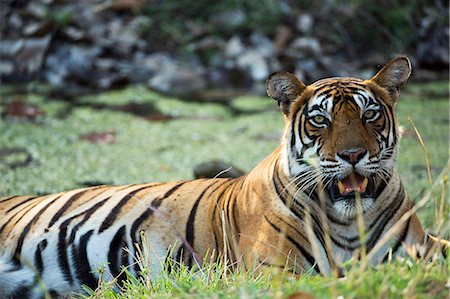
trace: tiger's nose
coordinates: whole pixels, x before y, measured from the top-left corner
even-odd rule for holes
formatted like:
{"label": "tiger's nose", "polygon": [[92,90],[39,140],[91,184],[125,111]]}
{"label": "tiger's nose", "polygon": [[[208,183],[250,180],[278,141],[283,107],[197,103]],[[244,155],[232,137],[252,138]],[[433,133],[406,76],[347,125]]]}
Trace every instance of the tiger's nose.
{"label": "tiger's nose", "polygon": [[339,157],[352,164],[353,165],[357,163],[364,157],[367,152],[367,150],[366,149],[358,148],[354,148],[346,150],[340,151],[337,154]]}

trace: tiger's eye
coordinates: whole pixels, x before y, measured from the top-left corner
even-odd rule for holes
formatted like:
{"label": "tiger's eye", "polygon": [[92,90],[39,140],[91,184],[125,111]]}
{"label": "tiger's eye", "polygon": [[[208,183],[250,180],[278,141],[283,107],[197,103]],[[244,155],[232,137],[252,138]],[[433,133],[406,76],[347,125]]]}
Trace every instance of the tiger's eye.
{"label": "tiger's eye", "polygon": [[376,112],[375,110],[368,110],[366,111],[365,111],[363,115],[365,117],[363,118],[369,119],[375,116]]}
{"label": "tiger's eye", "polygon": [[324,116],[320,115],[315,115],[313,118],[314,122],[318,123],[316,124],[321,124],[325,122],[326,120],[326,118]]}

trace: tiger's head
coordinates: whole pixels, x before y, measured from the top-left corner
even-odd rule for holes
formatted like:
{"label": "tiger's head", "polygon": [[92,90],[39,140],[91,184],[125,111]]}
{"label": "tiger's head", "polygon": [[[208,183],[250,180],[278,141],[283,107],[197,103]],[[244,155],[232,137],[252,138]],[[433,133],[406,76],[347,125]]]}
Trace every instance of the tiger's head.
{"label": "tiger's head", "polygon": [[355,218],[357,213],[356,199],[359,195],[361,199],[361,205],[364,212],[373,208],[375,200],[383,190],[393,173],[399,140],[399,130],[395,112],[395,107],[399,94],[399,89],[406,81],[411,73],[411,63],[407,57],[399,57],[388,63],[370,81],[353,78],[328,78],[306,85],[292,74],[284,72],[273,73],[268,79],[266,85],[268,95],[277,101],[285,116],[286,124],[282,147],[283,165],[286,175],[295,182],[300,189],[326,196],[328,205],[342,218]]}

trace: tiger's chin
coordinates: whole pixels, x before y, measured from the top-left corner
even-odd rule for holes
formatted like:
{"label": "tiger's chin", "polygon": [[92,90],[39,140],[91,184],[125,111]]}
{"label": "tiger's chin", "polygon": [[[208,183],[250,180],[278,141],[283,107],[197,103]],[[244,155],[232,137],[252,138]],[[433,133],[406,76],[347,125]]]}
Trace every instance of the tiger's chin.
{"label": "tiger's chin", "polygon": [[337,215],[342,219],[355,219],[358,215],[358,213],[366,213],[372,209],[374,205],[374,189],[375,183],[373,179],[369,177],[365,177],[355,172],[351,172],[347,177],[335,181],[328,189],[333,209]]}
{"label": "tiger's chin", "polygon": [[374,203],[374,199],[369,197],[363,197],[360,201],[361,203],[359,208],[356,199],[350,200],[342,200],[335,202],[333,202],[332,206],[336,215],[341,219],[353,220],[357,218],[359,213],[365,214],[372,210]]}

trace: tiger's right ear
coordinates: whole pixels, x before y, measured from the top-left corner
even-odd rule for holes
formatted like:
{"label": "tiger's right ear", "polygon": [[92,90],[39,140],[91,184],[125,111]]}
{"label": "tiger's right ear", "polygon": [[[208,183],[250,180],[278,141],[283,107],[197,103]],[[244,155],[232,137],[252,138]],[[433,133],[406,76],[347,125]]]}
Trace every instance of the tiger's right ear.
{"label": "tiger's right ear", "polygon": [[290,73],[286,72],[276,72],[269,76],[266,82],[266,90],[268,95],[275,100],[278,101],[278,104],[283,113],[287,115],[289,111],[291,103],[295,101],[305,89],[306,85],[302,82],[294,75]]}

